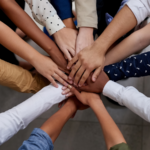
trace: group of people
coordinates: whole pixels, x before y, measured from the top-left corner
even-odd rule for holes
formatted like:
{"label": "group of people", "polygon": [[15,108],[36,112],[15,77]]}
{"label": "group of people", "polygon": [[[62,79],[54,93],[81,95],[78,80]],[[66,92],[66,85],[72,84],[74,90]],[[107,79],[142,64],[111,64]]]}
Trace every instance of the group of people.
{"label": "group of people", "polygon": [[[98,94],[103,92],[103,95],[108,97],[121,105],[125,106],[145,120],[150,122],[150,98],[141,93],[133,87],[124,87],[115,81],[132,77],[140,77],[150,75],[150,52],[143,53],[138,55],[130,56],[140,52],[150,44],[150,23],[148,23],[148,17],[150,17],[150,0],[116,0],[115,2],[110,0],[75,0],[76,8],[76,14],[72,12],[72,0],[25,0],[31,9],[32,15],[35,21],[44,26],[48,36],[44,32],[40,30],[31,18],[24,12],[24,0],[1,0],[0,3],[0,68],[0,84],[11,88],[19,92],[32,93],[37,93],[22,103],[5,112],[0,113],[0,145],[8,140],[20,130],[25,128],[36,118],[44,112],[51,108],[55,104],[59,104],[60,110],[52,116],[39,128],[34,129],[28,140],[24,141],[19,150],[53,150],[53,144],[59,135],[63,127],[68,120],[73,117],[77,110],[83,110],[91,107],[98,119],[103,132],[108,150],[130,150],[122,134],[115,123],[106,110]],[[49,54],[49,57],[42,55],[22,39],[15,33],[17,26],[26,35],[34,41]],[[16,59],[15,54],[26,60],[30,66],[28,68]],[[31,73],[32,68],[36,69],[37,73]],[[77,26],[73,23],[77,18]]]}

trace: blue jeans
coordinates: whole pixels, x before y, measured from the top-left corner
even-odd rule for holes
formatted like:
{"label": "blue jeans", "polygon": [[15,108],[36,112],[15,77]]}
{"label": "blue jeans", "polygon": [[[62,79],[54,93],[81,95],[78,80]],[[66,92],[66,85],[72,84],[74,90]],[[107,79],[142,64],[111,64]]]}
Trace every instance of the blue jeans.
{"label": "blue jeans", "polygon": [[51,139],[47,133],[42,130],[38,128],[35,128],[31,134],[28,140],[24,141],[22,145],[19,149],[20,150],[53,150],[53,144]]}

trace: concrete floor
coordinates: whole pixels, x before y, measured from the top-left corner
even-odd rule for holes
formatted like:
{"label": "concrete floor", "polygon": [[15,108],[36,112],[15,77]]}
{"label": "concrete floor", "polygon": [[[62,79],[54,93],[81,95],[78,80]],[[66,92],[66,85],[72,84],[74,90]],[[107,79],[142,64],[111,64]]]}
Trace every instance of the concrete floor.
{"label": "concrete floor", "polygon": [[[74,119],[69,120],[63,129],[59,137],[54,145],[54,150],[94,150],[106,150],[106,148],[101,128],[96,117],[91,109],[83,111],[78,111]],[[150,124],[145,121],[125,107],[117,106],[111,103],[103,96],[101,96],[107,109],[110,114],[115,121],[122,132],[126,140],[132,150],[150,150]],[[7,142],[3,144],[0,148],[0,150],[17,150],[24,140],[28,139],[32,131],[35,127],[39,127],[53,114],[58,110],[57,105],[46,112],[39,117],[34,121],[24,130],[20,131],[12,138]],[[33,94],[27,94],[19,93],[10,89],[6,87],[0,86],[0,112],[3,112],[15,106],[30,97]],[[133,78],[121,81],[118,82],[125,86],[131,85],[137,88],[141,92],[150,97],[150,91],[149,93],[150,85],[150,77],[145,77],[143,78]],[[34,48],[43,53],[43,50],[32,41],[30,40],[27,42],[34,47]],[[150,51],[150,47],[144,50],[146,51]]]}

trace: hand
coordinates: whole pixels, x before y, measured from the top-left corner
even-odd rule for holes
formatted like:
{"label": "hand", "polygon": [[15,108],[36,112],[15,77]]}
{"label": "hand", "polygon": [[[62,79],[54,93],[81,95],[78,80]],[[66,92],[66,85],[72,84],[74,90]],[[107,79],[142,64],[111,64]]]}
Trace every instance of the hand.
{"label": "hand", "polygon": [[59,70],[57,65],[48,57],[44,56],[40,54],[41,55],[36,57],[35,55],[35,59],[32,62],[32,64],[40,74],[41,74],[46,78],[57,88],[58,86],[54,79],[52,78],[54,78],[62,84],[67,86],[68,85],[66,81],[70,82],[69,81],[68,78],[63,72]]}
{"label": "hand", "polygon": [[94,43],[93,34],[93,28],[84,27],[80,27],[78,37],[77,35],[76,48],[76,54],[77,54],[83,49],[87,47],[92,45]]}
{"label": "hand", "polygon": [[93,46],[89,46],[78,53],[69,63],[67,67],[67,69],[70,69],[72,66],[71,74],[70,72],[69,79],[73,79],[74,77],[74,85],[76,86],[78,85],[80,87],[84,84],[87,79],[92,71],[94,71],[94,69],[96,69],[92,77],[92,81],[95,82],[97,78],[100,73],[100,72],[103,68],[105,59],[105,54]]}
{"label": "hand", "polygon": [[55,40],[55,41],[61,50],[64,54],[65,58],[68,59],[69,62],[71,60],[74,55],[75,57],[75,46],[77,35],[77,31],[73,29],[68,28],[64,28],[60,30],[53,35]]}
{"label": "hand", "polygon": [[82,92],[81,93],[75,88],[74,87],[70,88],[68,87],[67,89],[71,90],[69,91],[71,92],[76,96],[79,101],[85,105],[89,105],[88,106],[91,104],[89,103],[91,100],[100,99],[99,95],[97,94],[92,93]]}
{"label": "hand", "polygon": [[83,104],[74,96],[72,97],[70,97],[66,103],[67,105],[67,103],[72,104],[75,106],[76,106],[76,110],[83,110],[88,108],[88,106]]}
{"label": "hand", "polygon": [[[86,85],[80,88],[78,88],[78,90],[83,91],[95,93],[99,93],[98,94],[102,92],[104,87],[109,80],[109,79],[105,72],[102,71],[98,77],[97,80],[97,82],[92,82],[91,78],[92,76],[92,74],[91,74],[86,83]],[[72,87],[73,86],[69,85],[66,87],[67,86],[62,87],[63,92],[62,93],[62,94],[67,96],[68,97],[74,95],[74,92],[71,91]]]}

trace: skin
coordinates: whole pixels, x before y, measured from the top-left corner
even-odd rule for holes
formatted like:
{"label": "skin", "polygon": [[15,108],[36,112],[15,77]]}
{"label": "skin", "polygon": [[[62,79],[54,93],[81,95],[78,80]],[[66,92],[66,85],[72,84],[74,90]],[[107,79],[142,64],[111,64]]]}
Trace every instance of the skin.
{"label": "skin", "polygon": [[71,72],[69,76],[69,79],[74,79],[76,82],[73,84],[80,86],[82,86],[85,82],[89,76],[92,71],[94,71],[94,69],[96,69],[92,77],[93,82],[95,82],[101,70],[103,69],[105,61],[105,57],[106,53],[112,44],[117,41],[117,40],[128,32],[136,26],[137,22],[137,21],[134,15],[130,9],[129,10],[128,6],[124,6],[114,18],[113,20],[101,35],[92,45],[84,49],[77,54],[69,63],[67,67],[69,69],[74,65]]}
{"label": "skin", "polygon": [[6,48],[10,50],[21,57],[26,60],[35,67],[37,71],[45,77],[56,87],[58,87],[58,86],[54,80],[53,77],[58,80],[58,81],[64,85],[67,85],[67,82],[66,82],[68,78],[65,74],[60,71],[57,65],[49,58],[41,54],[28,44],[21,39],[18,35],[7,26],[4,23],[0,22],[0,34],[1,32],[0,44],[1,44],[6,47]]}
{"label": "skin", "polygon": [[2,9],[6,15],[10,18],[13,23],[18,27],[29,37],[34,41],[49,54],[53,61],[58,65],[60,69],[66,72],[67,72],[67,67],[66,69],[67,62],[64,58],[63,54],[60,51],[53,41],[41,31],[33,21],[24,11],[14,0],[1,0],[0,10],[1,9]]}
{"label": "skin", "polygon": [[76,46],[76,55],[83,49],[86,47],[87,47],[93,44],[94,43],[93,34],[93,28],[87,27],[80,27],[78,37],[77,35]]}
{"label": "skin", "polygon": [[83,110],[89,107],[86,107],[88,106],[82,104],[82,103],[78,101],[76,97],[73,97],[69,98],[65,105],[57,112],[46,121],[41,127],[41,129],[47,133],[50,137],[51,137],[53,144],[59,135],[63,127],[68,120],[75,114],[77,110]]}
{"label": "skin", "polygon": [[105,141],[107,146],[107,150],[111,150],[109,149],[114,146],[122,143],[126,143],[126,142],[121,132],[111,117],[107,111],[100,98],[99,95],[92,93],[83,92],[79,93],[76,89],[72,87],[71,89],[70,89],[72,93],[74,93],[79,100],[80,101],[85,105],[87,105],[91,107],[98,119],[104,135]]}
{"label": "skin", "polygon": [[126,58],[134,53],[140,52],[142,50],[147,47],[150,43],[150,33],[149,35],[150,27],[150,23],[148,24],[143,28],[139,30],[138,30],[125,39],[117,45],[111,49],[110,50],[107,54],[106,57],[105,66],[118,62]]}

